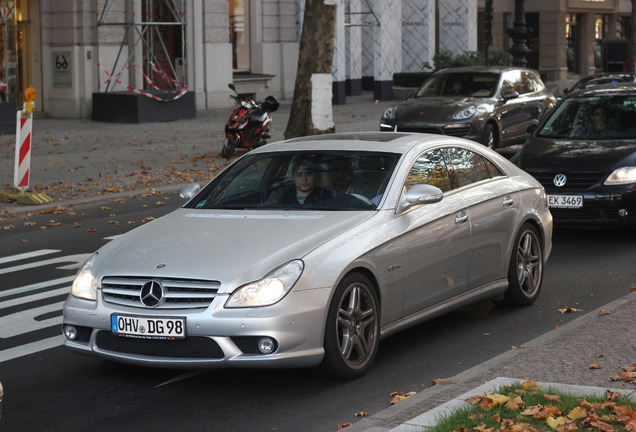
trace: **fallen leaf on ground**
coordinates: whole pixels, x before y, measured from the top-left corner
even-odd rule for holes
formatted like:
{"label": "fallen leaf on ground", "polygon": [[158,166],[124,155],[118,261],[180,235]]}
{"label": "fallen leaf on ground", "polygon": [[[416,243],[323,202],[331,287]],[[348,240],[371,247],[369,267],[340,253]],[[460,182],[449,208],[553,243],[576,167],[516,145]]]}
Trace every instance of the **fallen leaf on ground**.
{"label": "fallen leaf on ground", "polygon": [[565,425],[567,423],[567,419],[565,417],[561,417],[553,418],[555,417],[550,417],[546,419],[547,424],[552,428],[552,429],[557,430],[558,427],[561,426]]}
{"label": "fallen leaf on ground", "polygon": [[597,363],[593,363],[588,366],[588,369],[603,369],[603,366],[602,366]]}
{"label": "fallen leaf on ground", "polygon": [[581,312],[584,310],[575,308],[569,307],[565,308],[558,309],[558,312],[563,314],[566,313],[570,313]]}

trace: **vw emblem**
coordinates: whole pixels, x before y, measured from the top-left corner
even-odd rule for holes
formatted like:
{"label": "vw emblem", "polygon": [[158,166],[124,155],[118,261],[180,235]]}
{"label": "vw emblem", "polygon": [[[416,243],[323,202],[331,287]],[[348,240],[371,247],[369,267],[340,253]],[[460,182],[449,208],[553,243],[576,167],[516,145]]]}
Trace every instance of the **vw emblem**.
{"label": "vw emblem", "polygon": [[140,292],[140,299],[143,305],[153,308],[157,306],[161,303],[163,299],[164,291],[163,287],[160,282],[154,280],[150,280],[143,285]]}
{"label": "vw emblem", "polygon": [[553,182],[553,184],[557,187],[562,187],[566,184],[567,180],[567,179],[566,175],[562,174],[558,174],[554,177]]}

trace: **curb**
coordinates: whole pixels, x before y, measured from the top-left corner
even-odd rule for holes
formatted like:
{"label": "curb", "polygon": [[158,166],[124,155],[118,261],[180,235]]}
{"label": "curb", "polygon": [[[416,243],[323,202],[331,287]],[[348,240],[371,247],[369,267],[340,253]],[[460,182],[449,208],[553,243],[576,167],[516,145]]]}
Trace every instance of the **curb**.
{"label": "curb", "polygon": [[[425,390],[358,422],[344,429],[348,432],[407,432],[414,431],[421,432],[426,427],[432,426],[430,419],[444,414],[454,407],[458,406],[456,399],[463,401],[464,395],[477,393],[490,385],[501,386],[494,384],[496,379],[476,388],[469,383],[480,377],[486,377],[488,372],[494,367],[523,354],[524,349],[541,346],[596,319],[601,310],[612,310],[632,301],[636,301],[636,291],[635,291],[583,315],[561,326],[531,340],[517,348],[509,350],[484,362],[456,375],[444,382]],[[414,417],[406,413],[412,413],[417,406],[442,394],[456,395],[446,402],[435,408]],[[574,384],[569,385],[543,382],[543,386],[573,392],[583,389],[588,392],[592,390],[597,391],[600,387],[581,386]],[[629,395],[636,401],[636,390],[630,390],[612,389]],[[388,427],[382,425],[390,421],[399,422],[401,426],[396,425]],[[497,379],[509,379],[513,382],[524,381],[520,379],[499,378]],[[607,386],[603,391],[612,387]],[[426,425],[420,422],[426,421]]]}

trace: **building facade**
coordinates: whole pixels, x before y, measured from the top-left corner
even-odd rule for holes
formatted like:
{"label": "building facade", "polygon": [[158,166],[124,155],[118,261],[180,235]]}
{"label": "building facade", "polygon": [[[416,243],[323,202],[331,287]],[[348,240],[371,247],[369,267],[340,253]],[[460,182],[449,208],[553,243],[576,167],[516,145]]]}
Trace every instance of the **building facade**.
{"label": "building facade", "polygon": [[[150,98],[172,100],[187,91],[193,93],[197,110],[231,106],[227,84],[233,81],[240,91],[262,99],[268,93],[287,100],[293,96],[304,6],[303,0],[0,0],[2,31],[0,35],[0,111],[10,112],[14,121],[16,107],[21,107],[25,88],[30,84],[37,89],[36,110],[52,117],[67,118],[90,118],[93,110],[93,94],[106,92],[133,92]],[[337,5],[333,75],[333,103],[345,103],[347,95],[359,94],[363,90],[372,90],[377,99],[392,99],[392,78],[394,73],[419,71],[432,64],[435,52],[446,50],[456,53],[485,50],[485,0],[329,0]],[[604,70],[623,70],[626,44],[631,30],[631,0],[525,0],[526,22],[533,31],[529,39],[529,66],[538,69],[546,80],[559,80]],[[493,0],[492,51],[506,51],[512,43],[505,30],[513,26],[515,0]]]}

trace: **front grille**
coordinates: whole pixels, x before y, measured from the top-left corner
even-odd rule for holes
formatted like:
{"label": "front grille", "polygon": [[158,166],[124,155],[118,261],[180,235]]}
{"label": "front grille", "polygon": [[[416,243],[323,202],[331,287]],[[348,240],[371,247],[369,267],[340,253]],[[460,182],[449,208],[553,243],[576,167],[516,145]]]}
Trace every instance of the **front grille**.
{"label": "front grille", "polygon": [[398,126],[398,131],[401,132],[416,132],[420,133],[439,134],[443,134],[443,132],[438,128],[414,128],[402,127]]}
{"label": "front grille", "polygon": [[188,359],[222,359],[224,355],[223,351],[214,340],[206,337],[191,337],[181,340],[160,340],[133,338],[117,336],[107,331],[101,331],[97,333],[96,344],[99,349],[112,352],[157,357]]}
{"label": "front grille", "polygon": [[207,308],[215,298],[221,283],[217,281],[193,280],[165,278],[135,277],[104,277],[101,284],[104,302],[134,307],[145,308],[140,299],[140,292],[143,285],[151,280],[158,280],[164,288],[164,301],[155,309],[186,309]]}
{"label": "front grille", "polygon": [[551,208],[550,211],[554,219],[558,221],[562,221],[593,220],[597,220],[602,219],[598,208],[583,207],[579,209],[567,209]]}
{"label": "front grille", "polygon": [[450,136],[459,137],[463,137],[469,134],[470,132],[470,125],[459,125],[461,126],[452,127],[448,127],[448,126],[443,128],[443,133]]}
{"label": "front grille", "polygon": [[[604,174],[584,172],[577,172],[573,173],[564,173],[567,177],[567,181],[564,188],[570,190],[584,190],[589,188],[602,182],[605,176]],[[527,171],[547,189],[554,189],[555,187],[553,180],[556,175],[561,173],[557,171],[553,172],[539,172]]]}

